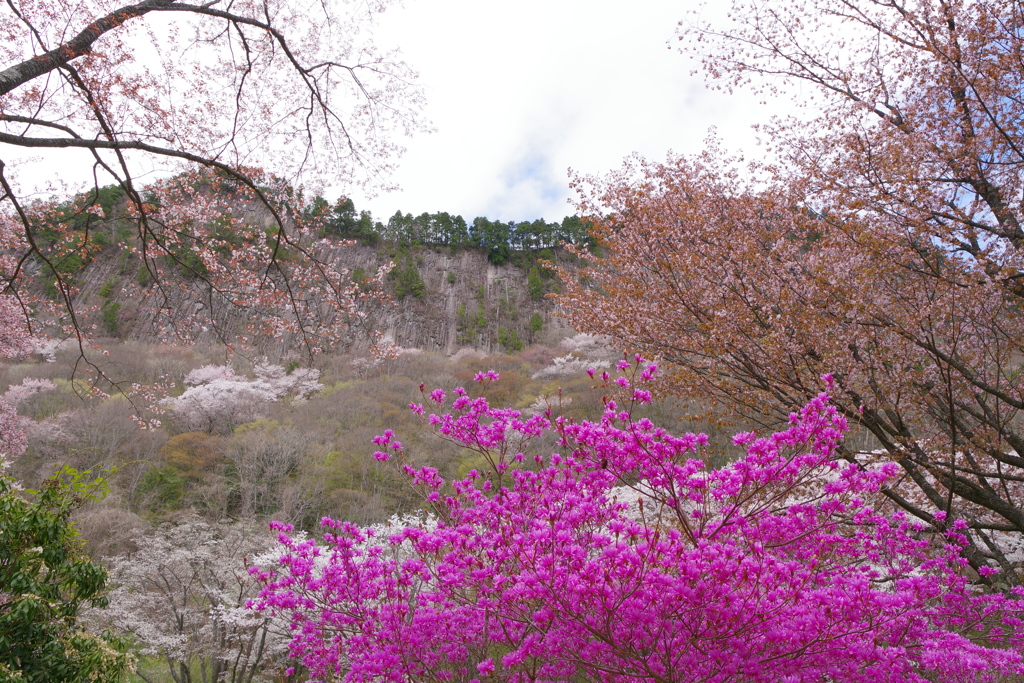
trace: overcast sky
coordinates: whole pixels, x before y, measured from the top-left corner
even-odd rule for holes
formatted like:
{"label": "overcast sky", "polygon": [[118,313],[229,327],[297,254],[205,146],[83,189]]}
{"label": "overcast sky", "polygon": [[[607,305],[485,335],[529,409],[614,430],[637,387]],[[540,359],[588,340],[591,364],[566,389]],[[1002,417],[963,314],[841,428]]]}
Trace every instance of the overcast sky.
{"label": "overcast sky", "polygon": [[694,0],[519,0],[511,4],[476,0],[406,0],[405,6],[389,9],[377,30],[376,42],[380,47],[399,45],[408,63],[419,71],[429,99],[427,113],[438,131],[409,141],[396,178],[403,190],[369,199],[352,193],[358,209],[369,208],[377,219],[385,220],[397,210],[414,214],[439,211],[504,220],[559,219],[575,211],[569,203],[568,170],[597,175],[619,166],[623,158],[634,151],[659,160],[669,151],[699,152],[712,124],[728,148],[756,154],[751,123],[767,120],[770,114],[751,96],[730,96],[706,90],[702,76],[689,76],[695,64],[675,48],[674,29]]}
{"label": "overcast sky", "polygon": [[[369,209],[383,222],[398,210],[415,214],[444,211],[472,220],[476,215],[498,220],[558,220],[575,212],[569,188],[569,169],[581,174],[602,174],[618,167],[633,151],[660,161],[668,152],[699,153],[712,125],[726,148],[753,157],[759,153],[751,125],[792,109],[785,101],[764,107],[754,95],[728,95],[707,89],[702,74],[691,76],[695,63],[677,50],[676,25],[701,0],[518,0],[512,3],[481,0],[404,0],[405,6],[392,7],[380,18],[373,40],[381,50],[399,46],[407,62],[419,72],[428,97],[426,115],[438,130],[404,141],[408,149],[394,178],[403,189],[371,198],[351,187],[323,187],[329,199],[351,194],[358,209]],[[85,183],[73,170],[92,167],[86,154],[64,153],[58,162],[20,167],[22,184],[40,197],[63,193],[60,182]],[[10,150],[7,161],[17,163],[20,155]]]}

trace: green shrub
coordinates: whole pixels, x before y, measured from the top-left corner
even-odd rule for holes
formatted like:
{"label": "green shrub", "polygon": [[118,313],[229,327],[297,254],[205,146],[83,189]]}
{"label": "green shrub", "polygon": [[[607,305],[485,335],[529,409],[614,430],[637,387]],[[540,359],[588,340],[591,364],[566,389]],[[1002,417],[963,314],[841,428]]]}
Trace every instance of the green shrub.
{"label": "green shrub", "polygon": [[138,492],[143,498],[143,507],[150,512],[178,509],[184,496],[186,484],[185,480],[175,468],[171,466],[158,469],[150,469],[143,478],[138,488]]}
{"label": "green shrub", "polygon": [[118,284],[118,280],[115,277],[107,280],[99,290],[98,295],[106,299],[110,298],[114,292]]}
{"label": "green shrub", "polygon": [[154,280],[150,271],[150,269],[143,265],[136,274],[135,281],[139,287],[146,288],[153,284]]}
{"label": "green shrub", "polygon": [[531,299],[536,300],[541,300],[544,296],[544,284],[538,267],[535,265],[529,270],[527,282],[527,290]]}
{"label": "green shrub", "polygon": [[80,474],[66,468],[61,476],[48,479],[38,491],[21,491],[12,479],[0,473],[0,555],[3,559],[0,575],[0,593],[3,597],[3,607],[0,611],[0,680],[9,681],[68,683],[82,681],[118,681],[129,669],[133,659],[123,651],[125,643],[104,635],[90,634],[80,627],[77,620],[80,609],[87,606],[104,607],[107,574],[102,566],[89,560],[84,554],[70,518],[77,507],[105,486],[101,479],[85,484]]}
{"label": "green shrub", "polygon": [[518,334],[515,330],[510,330],[503,327],[498,329],[498,343],[508,354],[515,353],[522,350],[525,345],[523,341],[519,339]]}
{"label": "green shrub", "polygon": [[132,267],[133,255],[131,251],[124,249],[119,254],[117,258],[118,270],[119,275],[123,278],[124,277],[130,275]]}
{"label": "green shrub", "polygon": [[117,336],[119,329],[119,318],[118,314],[121,306],[120,302],[112,302],[108,300],[103,305],[101,309],[104,325],[108,333],[112,336]]}
{"label": "green shrub", "polygon": [[411,295],[417,298],[424,298],[426,291],[425,284],[415,265],[410,263],[403,269],[395,268],[389,273],[388,277],[395,285],[395,296],[400,299],[407,295]]}
{"label": "green shrub", "polygon": [[175,252],[171,258],[172,263],[179,267],[184,276],[193,279],[204,279],[208,276],[209,272],[205,264],[195,250],[185,247],[179,247]]}

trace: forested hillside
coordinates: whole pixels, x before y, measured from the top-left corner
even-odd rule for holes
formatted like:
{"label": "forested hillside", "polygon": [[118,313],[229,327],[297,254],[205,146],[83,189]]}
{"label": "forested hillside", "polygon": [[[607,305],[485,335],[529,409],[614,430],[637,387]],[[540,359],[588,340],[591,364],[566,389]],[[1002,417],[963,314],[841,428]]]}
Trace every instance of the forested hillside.
{"label": "forested hillside", "polygon": [[[352,200],[342,199],[332,205],[315,196],[288,227],[297,244],[313,253],[317,261],[336,272],[340,287],[359,302],[359,315],[350,318],[342,335],[328,343],[337,350],[366,349],[382,338],[400,346],[452,354],[465,345],[488,353],[515,352],[553,332],[556,337],[568,333],[546,296],[559,288],[552,268],[577,262],[562,246],[589,243],[585,224],[576,216],[558,223],[540,221],[500,223],[479,216],[470,223],[447,213],[393,216],[386,224],[375,222],[366,210],[357,215]],[[193,182],[164,202],[191,216],[189,228],[195,235],[156,251],[133,235],[124,192],[113,186],[67,200],[39,202],[31,208],[40,223],[39,242],[43,255],[24,264],[34,281],[33,290],[58,321],[68,324],[59,305],[66,295],[81,315],[80,324],[92,326],[101,336],[148,341],[241,343],[273,356],[295,350],[296,334],[275,337],[268,320],[286,314],[286,300],[268,306],[238,306],[228,271],[221,280],[199,256],[197,222],[205,223],[204,235],[218,242],[217,252],[228,257],[245,247],[247,240],[274,238],[267,211],[237,195],[232,184],[206,179]],[[286,265],[299,256],[285,247],[277,257]]]}

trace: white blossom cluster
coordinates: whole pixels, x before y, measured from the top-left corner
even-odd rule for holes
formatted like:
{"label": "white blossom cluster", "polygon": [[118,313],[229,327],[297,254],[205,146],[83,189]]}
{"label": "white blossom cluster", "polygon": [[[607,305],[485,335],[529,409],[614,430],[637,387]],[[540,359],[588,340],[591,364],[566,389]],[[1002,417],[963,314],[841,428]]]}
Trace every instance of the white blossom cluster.
{"label": "white blossom cluster", "polygon": [[166,524],[158,528],[138,531],[134,538],[137,551],[105,560],[110,572],[109,608],[89,610],[85,617],[95,626],[133,635],[142,654],[156,656],[174,668],[204,669],[212,680],[230,682],[277,680],[268,665],[278,665],[287,660],[287,627],[247,608],[247,602],[257,596],[260,587],[246,570],[246,559],[266,549],[273,541],[266,531],[242,524],[210,524],[194,518],[179,524]]}
{"label": "white blossom cluster", "polygon": [[610,345],[611,341],[610,337],[603,335],[578,334],[562,340],[559,345],[568,354],[553,359],[552,364],[531,375],[533,379],[538,379],[567,376],[578,375],[590,369],[597,370],[604,370],[611,367],[611,358],[617,353]]}
{"label": "white blossom cluster", "polygon": [[267,404],[279,401],[287,396],[302,400],[322,390],[323,386],[319,381],[320,371],[309,368],[298,368],[289,373],[281,366],[264,362],[254,364],[255,379],[251,380],[237,373],[229,366],[206,365],[191,371],[184,380],[186,390],[179,396],[165,399],[163,403],[171,408],[187,429],[213,432],[228,432],[237,425],[260,418]]}
{"label": "white blossom cluster", "polygon": [[604,335],[594,335],[582,333],[563,339],[559,344],[560,347],[571,354],[575,353],[586,356],[601,357],[617,354],[616,350],[611,347],[611,337]]}
{"label": "white blossom cluster", "polygon": [[11,385],[4,394],[0,395],[0,400],[16,407],[35,394],[56,389],[56,385],[51,380],[40,378],[24,378],[20,384],[16,385]]}
{"label": "white blossom cluster", "polygon": [[555,395],[549,396],[541,395],[529,406],[523,410],[523,414],[527,416],[545,412],[549,410],[555,411],[572,403],[572,397]]}
{"label": "white blossom cluster", "polygon": [[608,369],[612,364],[608,361],[577,357],[572,354],[554,358],[551,365],[545,367],[532,375],[533,379],[576,375],[581,374],[589,369],[599,370]]}

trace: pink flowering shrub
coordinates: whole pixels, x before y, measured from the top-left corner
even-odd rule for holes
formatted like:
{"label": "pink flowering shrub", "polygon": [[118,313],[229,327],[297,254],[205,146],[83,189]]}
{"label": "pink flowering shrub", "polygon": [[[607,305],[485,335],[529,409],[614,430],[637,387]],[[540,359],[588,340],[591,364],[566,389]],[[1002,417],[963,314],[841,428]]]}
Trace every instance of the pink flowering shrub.
{"label": "pink flowering shrub", "polygon": [[27,438],[17,411],[16,407],[0,398],[0,475],[9,465],[11,460],[23,453],[27,447]]}
{"label": "pink flowering shrub", "polygon": [[[30,353],[32,349],[31,340],[24,318],[14,298],[8,295],[0,295],[0,359],[8,359],[20,357]],[[17,414],[16,401],[12,401],[9,395],[0,396],[0,474],[4,471],[12,459],[20,455],[25,451],[27,443],[25,434]],[[0,225],[0,245],[7,244],[13,237]],[[9,257],[0,256],[0,272],[11,266]]]}
{"label": "pink flowering shrub", "polygon": [[56,385],[50,380],[43,378],[24,378],[20,384],[16,385],[12,385],[0,396],[0,400],[12,406],[18,406],[36,394],[57,389]]}
{"label": "pink flowering shrub", "polygon": [[[402,446],[390,431],[377,438],[377,458],[402,466],[433,510],[429,518],[386,535],[325,517],[322,542],[291,537],[288,525],[276,524],[283,550],[277,562],[250,569],[264,587],[253,608],[284,618],[292,628],[291,651],[318,681],[567,681],[982,681],[1022,672],[1023,602],[1016,596],[978,591],[961,556],[963,520],[951,520],[946,539],[931,538],[911,519],[874,510],[868,502],[897,469],[890,463],[869,471],[833,458],[848,425],[822,393],[791,418],[790,428],[767,437],[736,436],[748,455],[723,469],[710,469],[699,458],[706,436],[674,436],[631,414],[633,406],[651,400],[643,385],[656,370],[639,358],[618,364],[619,376],[600,375],[625,401],[608,400],[601,420],[581,423],[496,408],[458,388],[450,398],[438,389],[427,396],[441,411],[425,418],[437,435],[484,455],[491,470],[446,483],[435,470],[406,465]],[[529,441],[554,430],[560,452],[530,455]]]}

